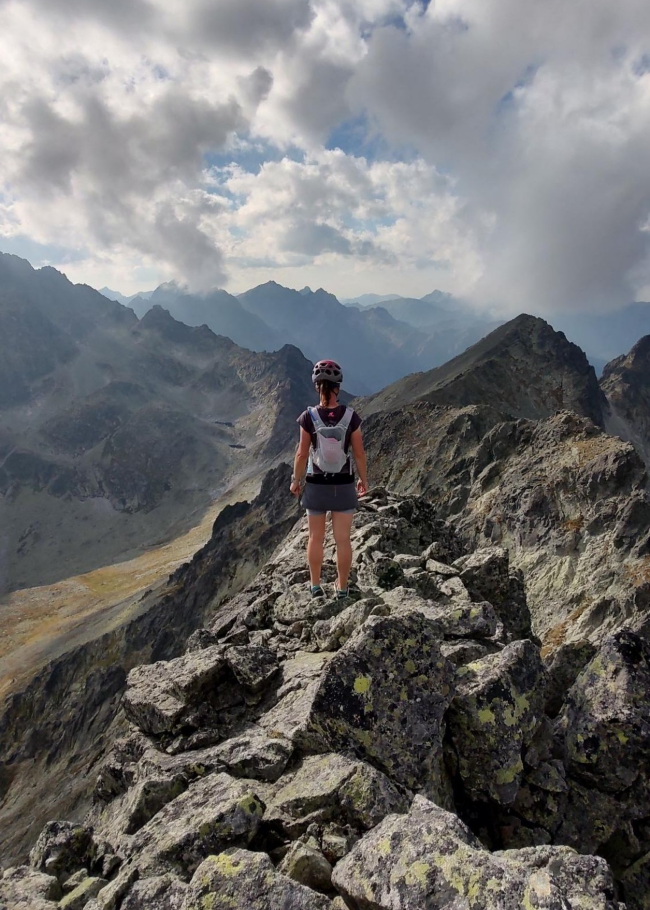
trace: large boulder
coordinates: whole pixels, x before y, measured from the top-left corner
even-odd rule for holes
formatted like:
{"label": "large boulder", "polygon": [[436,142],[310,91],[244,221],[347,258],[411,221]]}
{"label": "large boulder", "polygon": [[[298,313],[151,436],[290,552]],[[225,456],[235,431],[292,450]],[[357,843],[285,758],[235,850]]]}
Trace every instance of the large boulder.
{"label": "large boulder", "polygon": [[222,645],[214,645],[203,650],[193,651],[171,661],[163,661],[134,668],[128,675],[128,687],[124,697],[124,708],[127,718],[146,734],[157,736],[205,726],[228,729],[233,719],[241,713],[238,709],[265,689],[278,671],[277,657],[267,649],[254,646],[226,647]]}
{"label": "large boulder", "polygon": [[579,676],[568,695],[562,719],[566,732],[566,745],[569,773],[587,786],[612,793],[628,790],[641,775],[647,782],[650,760],[650,643],[632,632],[622,630],[607,637],[596,655]]}
{"label": "large boulder", "polygon": [[460,578],[469,592],[473,600],[480,601],[486,600],[493,605],[510,639],[519,639],[531,637],[531,618],[526,599],[523,578],[520,572],[510,570],[508,552],[503,547],[484,547],[454,561],[454,567],[460,571]]}
{"label": "large boulder", "polygon": [[46,824],[30,853],[30,866],[37,871],[55,876],[62,882],[81,869],[88,869],[94,864],[97,854],[97,847],[94,841],[92,829],[85,826],[64,821],[51,821]]}
{"label": "large boulder", "polygon": [[190,884],[183,910],[233,910],[237,908],[249,910],[329,910],[331,903],[328,898],[276,871],[270,859],[264,854],[251,852],[241,849],[233,849],[214,856],[208,857],[197,870]]}
{"label": "large boulder", "polygon": [[532,738],[543,715],[546,676],[538,647],[528,640],[513,642],[501,651],[459,668],[456,693],[448,713],[448,728],[455,761],[455,772],[468,796],[479,801],[492,800],[503,805],[510,805],[516,797],[524,767],[522,753]]}
{"label": "large boulder", "polygon": [[62,894],[61,885],[56,877],[35,870],[28,866],[7,869],[0,878],[0,909],[5,910],[52,910],[54,901],[58,901]]}
{"label": "large boulder", "polygon": [[163,876],[155,876],[138,881],[133,886],[121,905],[120,910],[182,910],[189,886],[168,874]]}
{"label": "large boulder", "polygon": [[265,823],[281,828],[284,833],[292,837],[302,834],[312,824],[323,824],[334,820],[362,831],[371,828],[392,812],[406,811],[409,802],[406,796],[383,774],[367,764],[335,754],[306,757],[295,775],[273,795],[267,806],[264,818]]}
{"label": "large boulder", "polygon": [[426,779],[429,765],[442,750],[443,717],[453,694],[454,667],[441,655],[437,625],[418,613],[411,613],[405,616],[371,616],[325,666],[311,703],[308,727],[332,751],[350,751],[383,771],[392,779],[408,787],[416,787]]}
{"label": "large boulder", "polygon": [[437,602],[422,596],[412,589],[399,587],[384,594],[382,599],[393,615],[403,615],[413,612],[418,612],[436,624],[440,636],[446,639],[465,638],[479,639],[492,637],[498,632],[498,618],[491,604],[487,602],[474,603],[469,600],[454,599],[451,603]]}
{"label": "large boulder", "polygon": [[264,810],[264,804],[256,794],[253,782],[237,780],[224,773],[215,773],[191,786],[186,792],[162,808],[131,840],[127,850],[141,872],[160,875],[170,871],[186,881],[205,857],[212,853],[217,853],[233,845],[248,845],[259,828]]}
{"label": "large boulder", "polygon": [[613,898],[613,882],[605,861],[594,857],[581,857],[566,848],[558,848],[539,854],[522,850],[491,855],[456,816],[417,795],[408,815],[392,815],[360,840],[334,870],[333,883],[351,905],[366,910],[496,910],[521,910],[526,907],[541,910],[618,910]]}

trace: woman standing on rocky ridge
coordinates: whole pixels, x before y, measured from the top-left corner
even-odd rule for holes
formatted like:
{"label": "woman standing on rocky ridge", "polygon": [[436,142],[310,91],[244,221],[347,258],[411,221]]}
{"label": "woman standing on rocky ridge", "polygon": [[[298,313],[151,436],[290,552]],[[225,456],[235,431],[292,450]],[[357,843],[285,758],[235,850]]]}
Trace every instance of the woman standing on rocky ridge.
{"label": "woman standing on rocky ridge", "polygon": [[[316,363],[311,376],[320,398],[320,406],[307,408],[299,417],[300,440],[295,459],[290,491],[298,497],[303,489],[302,480],[307,471],[301,503],[307,512],[309,525],[309,539],[307,552],[311,581],[311,593],[313,597],[324,597],[321,579],[327,512],[331,513],[333,533],[336,545],[337,577],[336,597],[342,599],[348,596],[349,575],[352,563],[351,530],[353,518],[358,504],[357,494],[364,495],[367,491],[367,463],[360,427],[362,420],[354,410],[337,402],[343,377],[341,367],[335,361],[323,360]],[[359,477],[356,483],[349,453],[351,447]]]}

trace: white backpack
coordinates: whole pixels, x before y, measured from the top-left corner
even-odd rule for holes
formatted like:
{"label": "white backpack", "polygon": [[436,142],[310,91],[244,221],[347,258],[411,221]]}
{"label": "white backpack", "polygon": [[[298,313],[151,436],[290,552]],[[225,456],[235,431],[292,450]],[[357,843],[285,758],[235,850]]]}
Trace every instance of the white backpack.
{"label": "white backpack", "polygon": [[338,424],[332,427],[326,425],[319,415],[317,408],[309,408],[308,410],[313,422],[316,436],[316,446],[312,448],[308,471],[313,474],[313,464],[326,474],[339,473],[346,463],[348,456],[345,451],[345,439],[354,411],[348,407]]}

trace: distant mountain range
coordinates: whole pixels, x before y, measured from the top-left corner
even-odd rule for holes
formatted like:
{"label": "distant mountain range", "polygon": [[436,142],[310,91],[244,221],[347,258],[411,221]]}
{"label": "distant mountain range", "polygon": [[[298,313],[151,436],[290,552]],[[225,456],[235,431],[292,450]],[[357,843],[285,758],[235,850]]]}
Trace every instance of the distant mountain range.
{"label": "distant mountain range", "polygon": [[323,289],[312,291],[309,287],[298,291],[269,282],[236,296],[217,290],[204,294],[191,294],[172,283],[162,285],[152,292],[128,298],[105,288],[102,293],[131,307],[141,317],[154,304],[162,305],[177,319],[189,325],[207,325],[216,333],[230,338],[240,345],[255,351],[278,350],[286,343],[294,344],[311,360],[332,357],[344,364],[347,388],[357,395],[371,393],[411,372],[429,369],[444,362],[481,337],[497,324],[438,290],[419,302],[404,298],[391,299],[377,307],[376,302],[384,298],[373,295],[358,299],[356,305],[345,306]]}

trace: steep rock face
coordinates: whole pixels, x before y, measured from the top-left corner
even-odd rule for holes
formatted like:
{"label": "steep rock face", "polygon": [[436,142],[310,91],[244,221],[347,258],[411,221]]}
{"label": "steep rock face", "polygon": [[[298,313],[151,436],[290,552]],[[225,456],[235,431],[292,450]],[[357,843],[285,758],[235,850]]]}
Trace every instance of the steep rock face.
{"label": "steep rock face", "polygon": [[627,355],[616,358],[605,366],[599,383],[606,396],[609,406],[605,424],[608,431],[620,436],[634,444],[647,466],[650,462],[650,336],[645,336],[638,341]]}
{"label": "steep rock face", "polygon": [[484,405],[492,408],[505,418],[522,417],[532,419],[545,418],[562,409],[571,409],[602,426],[605,400],[597,381],[595,373],[583,352],[543,320],[533,316],[521,315],[495,330],[461,354],[442,366],[423,374],[415,374],[397,382],[360,404],[362,412],[368,415],[381,411],[393,411],[423,400],[431,404],[461,407],[472,405]]}
{"label": "steep rock face", "polygon": [[[504,604],[512,595],[506,553],[479,560],[424,499],[395,497],[377,489],[363,504],[355,524],[353,582],[348,602],[329,597],[334,576],[333,549],[328,541],[324,568],[325,598],[310,598],[305,560],[306,522],[295,528],[248,587],[216,610],[208,626],[190,639],[183,662],[156,663],[131,672],[126,704],[137,699],[138,711],[99,772],[93,808],[76,837],[79,847],[75,859],[71,826],[52,822],[43,832],[28,867],[10,871],[0,882],[0,897],[31,894],[53,908],[56,887],[94,890],[100,874],[108,881],[85,906],[90,910],[121,908],[310,908],[394,910],[545,907],[557,910],[618,910],[623,899],[632,910],[645,906],[650,833],[650,735],[644,714],[650,693],[648,644],[630,629],[606,636],[551,715],[546,713],[548,679],[537,641],[507,632],[503,622],[477,624],[471,606],[487,614],[483,592],[491,591],[493,616],[512,616]],[[183,702],[186,722],[173,729],[151,726],[151,711],[164,705],[163,691]],[[331,635],[322,651],[323,623],[334,624],[345,612],[344,642]],[[283,757],[270,775],[266,759],[271,742],[284,745]],[[213,686],[206,689],[206,666],[221,666]],[[276,672],[267,674],[261,653],[274,655]],[[621,762],[622,737],[628,737],[629,753]]]}
{"label": "steep rock face", "polygon": [[136,554],[192,526],[221,489],[245,473],[260,473],[291,448],[295,437],[295,417],[313,397],[309,364],[296,348],[285,346],[271,354],[249,352],[204,326],[192,328],[179,322],[159,306],[153,306],[139,322],[132,311],[86,287],[73,285],[53,269],[34,270],[16,257],[0,256],[0,523],[2,527],[2,553],[0,557],[0,596],[8,591],[54,582]]}
{"label": "steep rock face", "polygon": [[436,503],[442,516],[451,517],[471,546],[502,546],[508,550],[513,565],[524,570],[534,629],[552,649],[563,642],[591,637],[597,642],[604,631],[618,627],[631,616],[641,628],[647,608],[650,505],[646,491],[646,476],[643,464],[631,445],[604,433],[588,420],[566,411],[545,420],[500,422],[493,410],[482,407],[440,408],[423,401],[402,410],[373,415],[363,424],[372,477],[405,493],[424,493]]}
{"label": "steep rock face", "polygon": [[210,541],[191,561],[172,575],[167,583],[135,602],[123,604],[122,618],[113,631],[68,652],[43,669],[26,689],[7,698],[0,715],[0,813],[5,861],[21,854],[44,819],[52,814],[82,812],[87,804],[92,768],[122,724],[118,712],[129,669],[145,661],[170,660],[181,654],[186,639],[254,576],[298,517],[296,503],[286,495],[290,470],[285,465],[267,474],[259,496],[250,503],[243,502],[226,508],[216,520]]}

